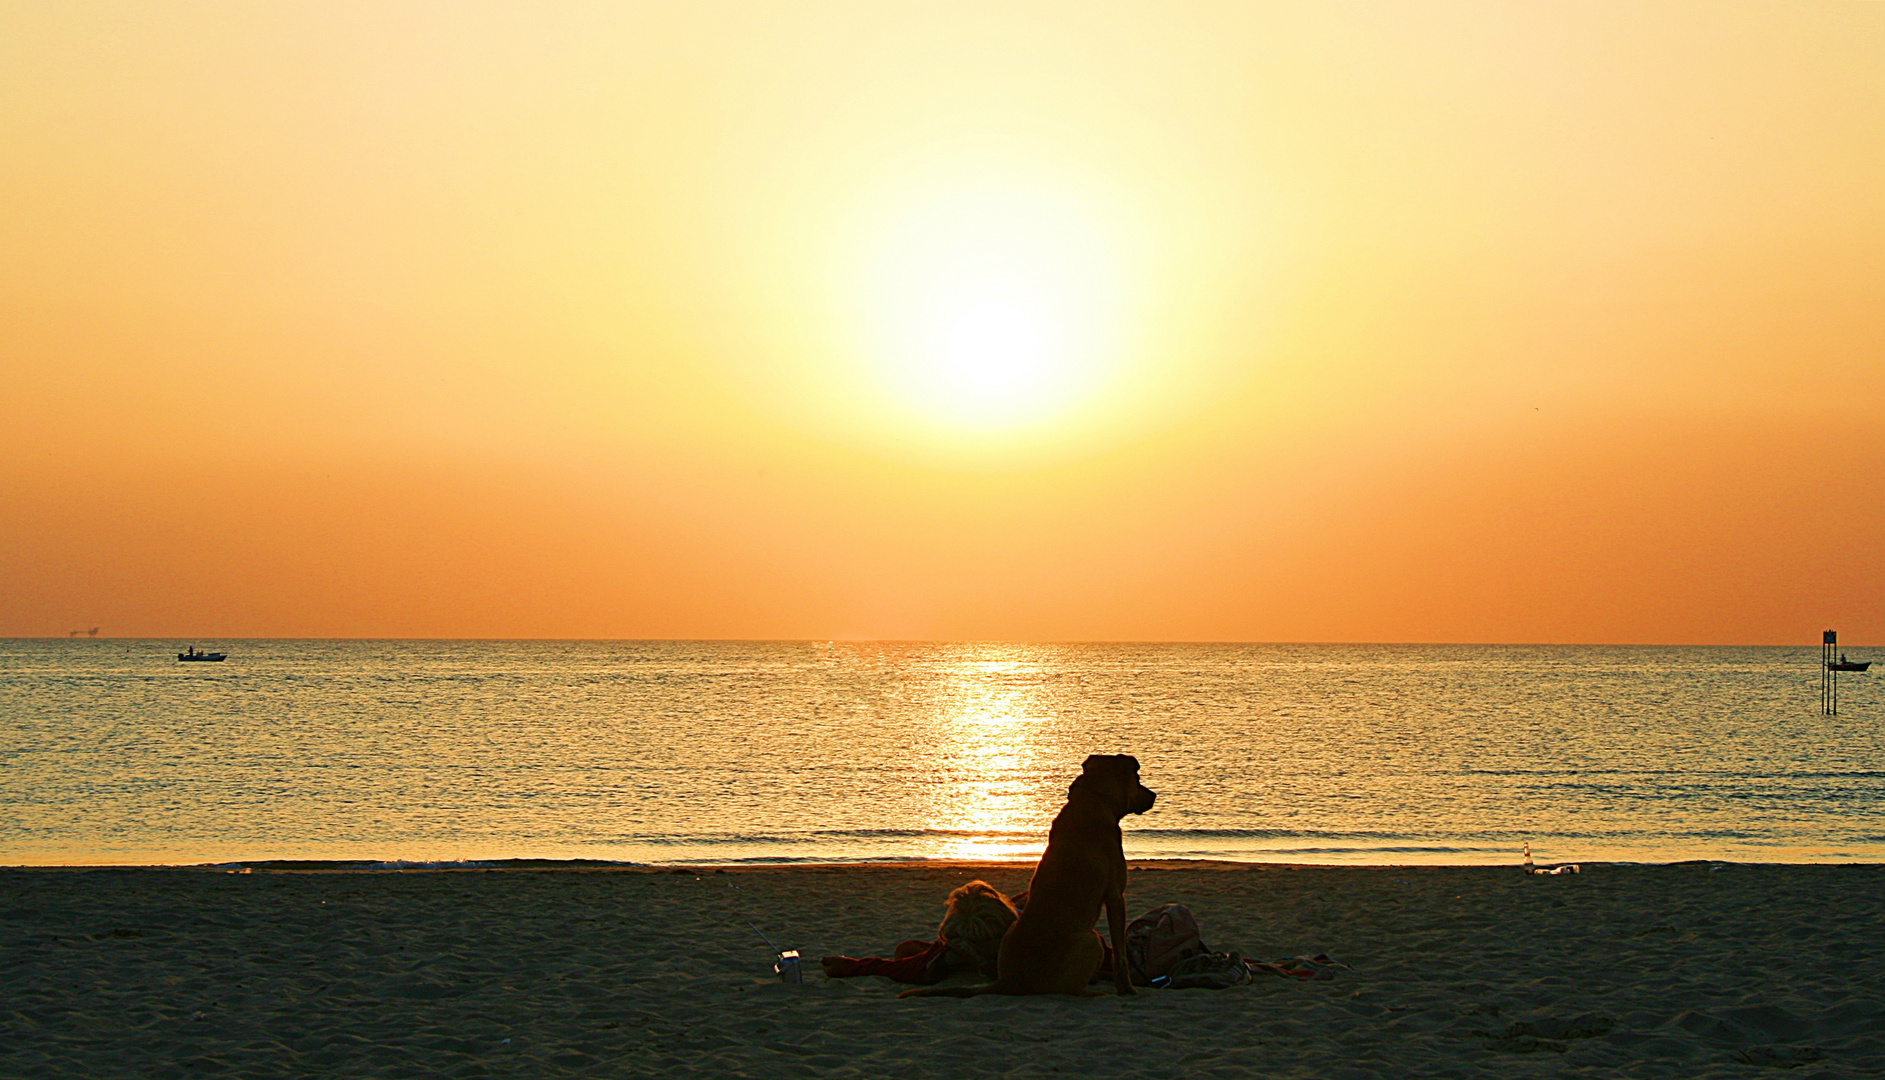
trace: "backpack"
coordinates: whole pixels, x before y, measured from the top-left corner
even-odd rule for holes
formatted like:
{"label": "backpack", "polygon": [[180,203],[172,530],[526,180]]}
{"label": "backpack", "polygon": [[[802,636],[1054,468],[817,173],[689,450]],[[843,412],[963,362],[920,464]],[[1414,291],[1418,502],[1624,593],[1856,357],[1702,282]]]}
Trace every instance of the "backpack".
{"label": "backpack", "polygon": [[1183,904],[1169,903],[1153,909],[1133,920],[1127,927],[1125,949],[1132,982],[1139,985],[1150,985],[1153,979],[1168,975],[1180,960],[1208,952],[1201,940],[1197,922],[1188,908]]}

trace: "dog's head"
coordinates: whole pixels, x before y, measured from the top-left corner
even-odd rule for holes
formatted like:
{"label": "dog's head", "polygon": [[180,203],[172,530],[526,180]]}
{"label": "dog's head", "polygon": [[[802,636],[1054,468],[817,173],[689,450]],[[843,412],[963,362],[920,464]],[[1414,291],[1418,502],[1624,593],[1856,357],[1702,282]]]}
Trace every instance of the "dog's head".
{"label": "dog's head", "polygon": [[1102,800],[1121,818],[1128,813],[1142,814],[1152,808],[1156,794],[1139,783],[1139,763],[1131,755],[1091,755],[1083,763],[1081,776],[1069,787],[1069,798],[1081,793],[1088,793]]}

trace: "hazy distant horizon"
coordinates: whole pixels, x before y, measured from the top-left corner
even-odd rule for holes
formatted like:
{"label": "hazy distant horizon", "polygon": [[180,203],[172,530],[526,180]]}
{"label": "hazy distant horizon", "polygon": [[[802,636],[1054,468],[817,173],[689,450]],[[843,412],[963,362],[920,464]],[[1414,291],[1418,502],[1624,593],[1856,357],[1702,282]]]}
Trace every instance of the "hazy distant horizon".
{"label": "hazy distant horizon", "polygon": [[[1705,647],[1766,648],[1819,647],[1821,642],[1816,631],[1812,641],[1483,641],[1417,640],[1402,641],[1181,639],[1140,639],[872,638],[824,636],[780,637],[627,637],[543,636],[295,635],[161,634],[115,635],[103,634],[21,634],[0,636],[0,640],[88,640],[163,641],[196,639],[222,641],[403,641],[664,642],[787,643],[832,642],[898,644],[984,644],[1051,645],[1055,644],[1182,645],[1392,646],[1577,647]],[[1869,643],[1840,638],[1840,647],[1873,648]]]}

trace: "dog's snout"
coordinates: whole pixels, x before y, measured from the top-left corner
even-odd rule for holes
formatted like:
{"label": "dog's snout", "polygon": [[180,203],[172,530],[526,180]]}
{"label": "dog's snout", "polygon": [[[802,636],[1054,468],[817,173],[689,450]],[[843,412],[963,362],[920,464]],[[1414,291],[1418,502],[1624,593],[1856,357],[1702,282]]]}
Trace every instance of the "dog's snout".
{"label": "dog's snout", "polygon": [[1150,810],[1153,806],[1157,795],[1149,789],[1141,785],[1138,789],[1133,808],[1134,812],[1142,814]]}

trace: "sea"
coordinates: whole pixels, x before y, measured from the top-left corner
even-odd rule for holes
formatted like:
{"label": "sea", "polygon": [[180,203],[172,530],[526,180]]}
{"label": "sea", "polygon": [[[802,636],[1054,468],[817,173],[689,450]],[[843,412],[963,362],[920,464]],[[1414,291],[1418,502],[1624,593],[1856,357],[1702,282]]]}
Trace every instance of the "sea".
{"label": "sea", "polygon": [[[370,866],[465,865],[540,859],[675,865],[1033,858],[1087,754],[1134,754],[1157,805],[1123,823],[1130,857],[1328,864],[1518,864],[1526,844],[1539,862],[1875,862],[1885,859],[1885,672],[1840,675],[1838,715],[1822,714],[1819,648],[1399,645],[1065,644],[646,641],[164,640],[0,640],[0,865],[205,864],[312,861]],[[186,645],[227,652],[223,663],[179,663]]]}

